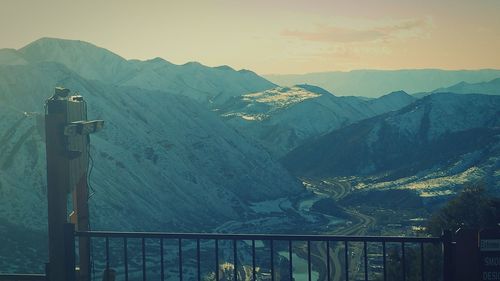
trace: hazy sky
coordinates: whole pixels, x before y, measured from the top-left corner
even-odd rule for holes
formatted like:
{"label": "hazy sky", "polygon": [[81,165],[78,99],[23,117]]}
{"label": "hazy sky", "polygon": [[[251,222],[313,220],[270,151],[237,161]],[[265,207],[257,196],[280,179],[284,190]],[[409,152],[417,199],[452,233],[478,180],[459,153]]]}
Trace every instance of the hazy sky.
{"label": "hazy sky", "polygon": [[156,1],[98,0],[65,1],[43,0],[0,0],[0,48],[19,48],[41,37],[52,37],[84,40],[108,49],[126,58],[148,59],[158,56],[177,64],[195,60],[210,66],[227,64],[237,69],[248,68],[261,74],[282,73],[304,73],[336,70],[369,69],[434,68],[457,69],[500,68],[500,0],[353,0],[349,1],[323,0],[314,1],[284,0],[212,0],[182,1],[160,0]]}

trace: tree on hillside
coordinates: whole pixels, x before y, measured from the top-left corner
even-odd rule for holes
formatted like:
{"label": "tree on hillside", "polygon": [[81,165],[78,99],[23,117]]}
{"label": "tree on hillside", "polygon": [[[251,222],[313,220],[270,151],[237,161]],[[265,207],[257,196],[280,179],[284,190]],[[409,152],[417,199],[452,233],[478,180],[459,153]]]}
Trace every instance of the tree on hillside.
{"label": "tree on hillside", "polygon": [[[500,198],[496,198],[488,194],[483,184],[473,184],[467,186],[444,206],[431,217],[428,223],[427,233],[432,236],[440,236],[443,230],[448,230],[454,233],[460,228],[469,228],[478,229],[497,226],[500,221]],[[442,257],[441,245],[425,245],[425,280],[441,280]],[[420,273],[421,262],[418,249],[408,247],[406,250],[406,280],[422,280]],[[400,280],[402,275],[402,264],[401,251],[393,251],[388,252],[388,259],[387,280]]]}
{"label": "tree on hillside", "polygon": [[500,199],[490,196],[482,184],[473,184],[465,187],[456,197],[451,200],[440,210],[433,215],[429,221],[428,226],[428,233],[434,236],[439,236],[443,230],[449,230],[454,233],[460,228],[469,228],[478,229],[488,227],[495,227],[500,221]]}

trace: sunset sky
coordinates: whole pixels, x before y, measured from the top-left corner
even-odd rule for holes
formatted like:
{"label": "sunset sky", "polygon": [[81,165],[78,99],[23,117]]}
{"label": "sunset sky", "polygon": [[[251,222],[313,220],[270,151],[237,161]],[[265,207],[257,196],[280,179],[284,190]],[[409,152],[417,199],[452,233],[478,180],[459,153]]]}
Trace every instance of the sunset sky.
{"label": "sunset sky", "polygon": [[194,60],[210,66],[227,64],[237,69],[245,68],[253,70],[260,74],[281,74],[360,69],[388,69],[421,68],[462,69],[500,68],[500,0],[366,0],[362,1],[310,0],[306,1],[292,0],[216,0],[180,1],[160,0],[156,1],[100,0],[72,1],[0,0],[0,48],[19,48],[41,37],[51,37],[83,40],[108,49],[128,59],[146,59],[161,57],[178,65]]}

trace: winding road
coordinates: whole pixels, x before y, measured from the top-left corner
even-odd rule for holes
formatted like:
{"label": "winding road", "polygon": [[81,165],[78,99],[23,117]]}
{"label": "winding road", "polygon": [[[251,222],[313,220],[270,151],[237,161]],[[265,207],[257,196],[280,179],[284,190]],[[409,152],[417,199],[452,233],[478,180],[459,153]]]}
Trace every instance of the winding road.
{"label": "winding road", "polygon": [[[351,216],[356,222],[351,225],[341,229],[332,231],[327,233],[333,235],[361,235],[366,234],[367,229],[374,225],[376,221],[373,217],[363,214],[356,210],[348,208],[343,208],[345,212]],[[315,193],[325,195],[337,201],[343,198],[349,194],[351,190],[351,186],[348,182],[334,181],[329,181],[323,180],[318,187],[317,185],[312,187]],[[311,243],[311,258],[313,259],[316,266],[320,266],[319,270],[319,280],[327,280],[327,250],[324,243]],[[331,281],[340,281],[345,274],[343,269],[344,267],[341,261],[344,260],[344,250],[338,246],[330,249],[331,266],[330,269],[333,274]],[[351,256],[349,263],[351,265],[357,263],[356,259]],[[354,248],[352,248],[356,253],[362,251],[362,249]],[[304,253],[300,253],[306,257],[305,248]],[[353,255],[357,257],[361,255]]]}

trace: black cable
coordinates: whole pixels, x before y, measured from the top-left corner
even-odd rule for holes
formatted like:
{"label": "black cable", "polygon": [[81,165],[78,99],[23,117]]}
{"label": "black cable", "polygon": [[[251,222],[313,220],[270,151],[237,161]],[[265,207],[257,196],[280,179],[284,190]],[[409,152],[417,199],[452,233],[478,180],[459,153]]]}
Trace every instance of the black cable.
{"label": "black cable", "polygon": [[87,143],[88,143],[87,147],[89,162],[89,166],[87,178],[87,185],[91,192],[88,196],[87,202],[95,193],[95,190],[92,185],[91,182],[91,177],[94,166],[94,160],[90,152],[90,137],[87,138],[89,138]]}
{"label": "black cable", "polygon": [[[87,201],[87,208],[89,208],[89,202],[91,197],[95,194],[95,190],[91,183],[91,177],[94,165],[94,161],[90,150],[91,146],[90,145],[90,135],[87,135],[87,154],[89,161],[88,160],[89,165],[87,171],[87,192],[88,190],[92,191],[88,194]],[[95,271],[94,252],[93,245],[91,237],[89,237],[90,253],[90,264],[92,272],[91,280],[94,281],[96,276]],[[88,120],[87,111],[87,102],[83,99],[84,111],[84,120]],[[89,217],[88,224],[88,230],[90,231],[92,230],[90,221]],[[89,215],[90,217],[90,210]]]}

